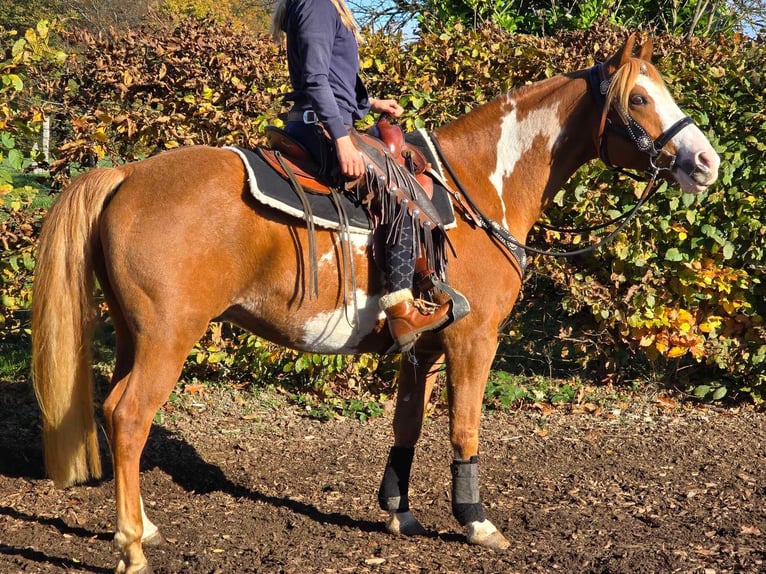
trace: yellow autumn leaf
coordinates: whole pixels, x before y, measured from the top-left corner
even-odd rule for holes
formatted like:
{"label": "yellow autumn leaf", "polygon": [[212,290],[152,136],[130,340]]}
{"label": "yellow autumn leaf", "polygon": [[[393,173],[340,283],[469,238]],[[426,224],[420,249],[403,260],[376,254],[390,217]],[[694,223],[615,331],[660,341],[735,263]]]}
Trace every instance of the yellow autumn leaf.
{"label": "yellow autumn leaf", "polygon": [[103,131],[104,130],[100,128],[95,132],[94,132],[92,137],[97,141],[101,142],[105,142],[109,140],[109,136]]}
{"label": "yellow autumn leaf", "polygon": [[719,316],[711,315],[706,318],[699,326],[699,330],[704,333],[709,333],[717,329],[721,326],[722,322],[722,318]]}
{"label": "yellow autumn leaf", "polygon": [[667,356],[669,358],[677,358],[682,356],[687,353],[687,349],[682,347],[674,346],[668,351]]}

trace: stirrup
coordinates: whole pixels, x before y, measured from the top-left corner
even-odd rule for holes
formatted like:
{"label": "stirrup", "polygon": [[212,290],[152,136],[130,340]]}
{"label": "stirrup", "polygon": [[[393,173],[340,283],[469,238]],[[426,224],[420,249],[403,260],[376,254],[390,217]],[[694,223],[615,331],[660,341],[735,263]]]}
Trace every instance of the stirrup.
{"label": "stirrup", "polygon": [[453,323],[464,317],[470,313],[470,304],[464,295],[444,282],[439,279],[436,274],[432,274],[429,278],[434,287],[448,295],[450,299],[449,303],[450,307],[448,311],[448,320],[442,325],[432,331],[434,333],[438,333]]}

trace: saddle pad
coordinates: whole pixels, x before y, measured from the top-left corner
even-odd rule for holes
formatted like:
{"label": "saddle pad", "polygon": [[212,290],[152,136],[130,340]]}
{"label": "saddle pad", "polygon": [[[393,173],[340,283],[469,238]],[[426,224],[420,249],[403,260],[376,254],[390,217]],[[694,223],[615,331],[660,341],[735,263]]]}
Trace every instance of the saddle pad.
{"label": "saddle pad", "polygon": [[431,169],[443,180],[447,179],[441,162],[427,130],[420,128],[415,131],[405,134],[404,138],[406,142],[420,150],[425,157],[427,162],[431,164]]}
{"label": "saddle pad", "polygon": [[[248,175],[248,181],[251,194],[258,202],[287,214],[304,220],[304,213],[301,201],[289,182],[272,169],[258,153],[244,148],[227,146],[225,148],[238,154],[242,160]],[[311,206],[316,226],[336,230],[340,228],[338,213],[331,197],[327,195],[306,193]],[[340,199],[349,221],[349,231],[357,233],[368,234],[372,233],[373,227],[363,206],[355,202],[344,194],[340,194]],[[451,201],[446,190],[436,181],[434,187],[434,196],[432,202],[437,209],[447,229],[455,227],[456,223]]]}

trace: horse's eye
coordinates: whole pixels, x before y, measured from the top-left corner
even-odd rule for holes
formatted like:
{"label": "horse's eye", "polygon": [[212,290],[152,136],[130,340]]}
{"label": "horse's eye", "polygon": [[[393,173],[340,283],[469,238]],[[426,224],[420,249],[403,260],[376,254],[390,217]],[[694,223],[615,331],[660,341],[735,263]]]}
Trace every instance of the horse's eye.
{"label": "horse's eye", "polygon": [[630,97],[630,104],[633,106],[640,106],[644,105],[648,102],[647,101],[645,97],[639,94],[632,94]]}

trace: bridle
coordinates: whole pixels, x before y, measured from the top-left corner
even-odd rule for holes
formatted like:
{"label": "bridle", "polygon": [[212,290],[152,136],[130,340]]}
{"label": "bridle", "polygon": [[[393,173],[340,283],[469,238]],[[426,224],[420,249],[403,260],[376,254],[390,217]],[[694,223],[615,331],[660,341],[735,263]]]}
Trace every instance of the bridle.
{"label": "bridle", "polygon": [[[570,251],[553,251],[534,248],[519,241],[499,223],[485,215],[470,196],[445,157],[434,133],[429,134],[435,150],[458,190],[445,186],[457,204],[471,209],[466,211],[467,216],[508,250],[518,264],[523,276],[527,263],[526,253],[560,257],[574,257],[596,250],[613,239],[634,217],[646,201],[654,194],[656,179],[661,171],[674,171],[677,156],[668,152],[664,148],[677,133],[694,122],[688,115],[676,122],[655,140],[616,101],[607,106],[606,98],[611,78],[606,77],[603,64],[597,64],[586,72],[592,98],[602,110],[597,139],[597,147],[600,159],[611,169],[647,184],[640,198],[632,208],[619,216],[604,223],[582,229],[560,228],[538,223],[542,228],[567,233],[580,233],[594,231],[619,223],[616,228],[596,243],[586,247]],[[612,134],[632,142],[639,151],[649,156],[649,166],[643,175],[633,173],[612,163],[608,157],[607,138]],[[613,108],[623,124],[615,124],[609,116]]]}
{"label": "bridle", "polygon": [[[606,97],[611,81],[605,73],[603,64],[598,64],[588,69],[587,76],[591,94],[597,104],[602,110],[601,119],[597,136],[598,143],[599,157],[610,169],[625,174],[634,179],[641,181],[653,181],[661,171],[674,171],[677,156],[668,152],[664,149],[674,136],[689,125],[694,124],[693,118],[687,116],[683,117],[667,129],[655,140],[650,137],[646,131],[619,103],[613,102],[607,106]],[[649,166],[644,177],[638,176],[612,163],[608,155],[608,137],[611,133],[632,142],[639,151],[649,156]],[[623,125],[614,123],[608,114],[614,108]]]}

